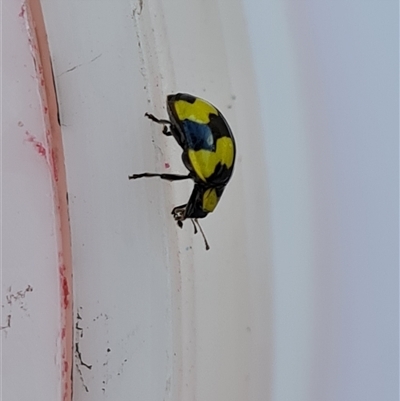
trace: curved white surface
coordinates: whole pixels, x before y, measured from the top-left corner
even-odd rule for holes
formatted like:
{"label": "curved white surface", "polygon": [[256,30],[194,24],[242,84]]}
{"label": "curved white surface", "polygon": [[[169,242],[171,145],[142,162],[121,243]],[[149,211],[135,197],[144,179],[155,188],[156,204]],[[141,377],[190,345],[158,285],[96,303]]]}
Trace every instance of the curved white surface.
{"label": "curved white surface", "polygon": [[[398,400],[398,4],[394,0],[341,2],[273,0],[239,0],[158,0],[80,1],[42,0],[59,101],[67,173],[74,276],[75,353],[73,381],[73,400],[274,401]],[[3,57],[3,178],[3,230],[2,279],[3,397],[7,400],[61,401],[59,280],[53,190],[46,153],[43,118],[31,56],[19,2],[6,2],[3,7],[5,35]],[[225,114],[236,136],[238,154],[235,172],[215,213],[201,222],[212,248],[206,253],[201,236],[194,236],[190,222],[180,231],[170,216],[171,208],[188,200],[191,182],[166,183],[156,179],[130,182],[127,175],[142,171],[184,172],[177,143],[161,135],[161,128],[143,117],[146,111],[165,118],[165,94],[179,92],[194,93],[214,103]]]}
{"label": "curved white surface", "polygon": [[[157,400],[244,400],[256,391],[265,400],[265,375],[260,376],[260,369],[266,370],[271,362],[269,348],[268,264],[267,248],[259,245],[267,240],[266,208],[248,209],[245,202],[265,205],[265,171],[258,166],[263,159],[256,99],[248,103],[252,77],[250,58],[241,61],[240,72],[248,77],[235,84],[229,68],[224,28],[241,41],[246,40],[244,22],[241,18],[239,3],[232,4],[239,26],[222,26],[218,3],[171,1],[67,2],[43,1],[44,12],[55,73],[65,150],[72,237],[75,307],[78,327],[76,339],[83,362],[92,368],[82,365],[78,357],[74,374],[74,397],[81,400],[118,399]],[[202,222],[212,249],[206,253],[201,236],[194,237],[191,223],[179,230],[169,214],[173,206],[184,202],[190,194],[191,183],[166,183],[158,180],[128,181],[128,174],[145,171],[184,172],[180,159],[180,150],[171,138],[163,138],[160,128],[143,117],[146,111],[165,117],[165,95],[179,91],[197,94],[217,105],[231,123],[238,145],[238,155],[235,173],[215,213]],[[251,173],[260,183],[256,189],[244,176]]]}

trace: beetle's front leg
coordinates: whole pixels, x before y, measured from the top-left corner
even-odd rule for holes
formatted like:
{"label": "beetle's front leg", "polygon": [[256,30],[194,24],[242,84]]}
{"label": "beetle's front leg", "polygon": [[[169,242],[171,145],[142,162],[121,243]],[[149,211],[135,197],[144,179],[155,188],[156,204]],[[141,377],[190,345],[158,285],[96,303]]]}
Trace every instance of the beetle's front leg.
{"label": "beetle's front leg", "polygon": [[186,204],[184,205],[178,206],[173,209],[171,213],[173,216],[179,227],[182,228],[183,226],[183,220],[185,220],[186,216],[185,217],[186,207],[187,206]]}
{"label": "beetle's front leg", "polygon": [[169,120],[161,119],[156,118],[155,116],[149,113],[145,113],[145,116],[149,118],[150,120],[159,124],[164,125],[162,133],[167,136],[171,136],[172,134],[170,130],[168,129],[167,125],[170,125],[171,127],[172,123]]}

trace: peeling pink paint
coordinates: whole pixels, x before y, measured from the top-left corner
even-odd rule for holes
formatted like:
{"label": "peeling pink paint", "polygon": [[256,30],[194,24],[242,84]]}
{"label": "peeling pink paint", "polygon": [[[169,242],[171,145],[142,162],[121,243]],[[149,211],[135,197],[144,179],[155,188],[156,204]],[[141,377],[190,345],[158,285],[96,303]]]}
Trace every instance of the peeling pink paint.
{"label": "peeling pink paint", "polygon": [[63,302],[62,305],[64,309],[67,309],[69,305],[69,297],[70,293],[68,283],[67,277],[65,276],[66,272],[66,270],[65,265],[61,265],[59,269],[61,285],[62,294],[62,298]]}
{"label": "peeling pink paint", "polygon": [[24,17],[25,13],[25,9],[26,7],[24,3],[21,7],[20,13],[17,15],[20,17]]}
{"label": "peeling pink paint", "polygon": [[26,141],[32,143],[38,154],[46,158],[47,154],[46,149],[42,143],[36,139],[37,138],[28,132],[30,131],[25,131],[26,139]]}
{"label": "peeling pink paint", "polygon": [[[28,41],[36,73],[35,77],[40,96],[43,116],[46,128],[44,135],[44,143],[40,142],[35,136],[26,131],[26,141],[32,143],[39,155],[46,158],[53,179],[54,201],[55,216],[57,221],[58,263],[54,268],[59,270],[60,296],[60,343],[61,349],[60,354],[62,362],[60,368],[62,396],[62,401],[72,401],[72,375],[73,357],[72,353],[73,335],[72,296],[72,265],[69,222],[68,217],[68,207],[66,197],[67,190],[61,133],[61,129],[58,122],[57,102],[46,32],[41,7],[40,0],[26,0],[22,7],[19,16],[25,19]],[[23,122],[18,122],[18,126],[23,127]]]}

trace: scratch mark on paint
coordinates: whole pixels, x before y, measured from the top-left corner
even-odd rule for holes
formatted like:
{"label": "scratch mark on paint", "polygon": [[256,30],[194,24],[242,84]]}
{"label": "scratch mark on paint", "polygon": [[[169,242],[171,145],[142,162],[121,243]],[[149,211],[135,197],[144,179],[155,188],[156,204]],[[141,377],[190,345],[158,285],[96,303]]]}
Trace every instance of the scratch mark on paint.
{"label": "scratch mark on paint", "polygon": [[88,62],[91,63],[93,62],[102,56],[102,53],[101,53],[95,57]]}
{"label": "scratch mark on paint", "polygon": [[0,330],[2,330],[6,329],[11,328],[11,314],[7,315],[7,322],[5,326],[0,326]]}
{"label": "scratch mark on paint", "polygon": [[83,375],[81,370],[78,364],[76,362],[75,365],[78,371],[81,381],[82,384],[86,392],[89,392],[89,390],[87,386],[84,382]]}
{"label": "scratch mark on paint", "polygon": [[[18,308],[26,312],[28,309],[26,305],[25,301],[24,301],[28,293],[33,291],[33,287],[31,285],[27,285],[25,289],[14,292],[12,292],[12,288],[10,285],[7,289],[8,293],[5,297],[8,308],[7,306],[8,311],[6,323],[5,325],[0,326],[0,330],[5,330],[11,328],[12,310],[13,312],[14,304],[17,303]],[[6,305],[2,305],[3,309]],[[4,332],[7,333],[7,331]]]}
{"label": "scratch mark on paint", "polygon": [[75,345],[75,351],[81,366],[83,366],[90,370],[92,369],[92,365],[86,364],[87,363],[83,362],[82,355],[79,349],[79,342],[76,342]]}
{"label": "scratch mark on paint", "polygon": [[[76,313],[76,318],[77,320],[75,325],[75,329],[76,331],[75,336],[78,340],[75,344],[75,365],[77,370],[79,374],[80,380],[86,392],[89,392],[89,387],[85,384],[84,377],[81,367],[83,366],[90,370],[92,369],[92,365],[90,365],[84,362],[82,356],[79,345],[79,339],[83,337],[83,328],[79,326],[79,321],[83,320],[79,312]],[[82,307],[79,307],[80,310],[82,310]]]}
{"label": "scratch mark on paint", "polygon": [[[7,295],[6,296],[7,303],[11,306],[12,305],[14,301],[18,301],[22,302],[21,300],[25,298],[25,297],[28,292],[32,292],[33,290],[32,286],[28,285],[26,288],[26,289],[18,291],[14,293]],[[11,292],[11,287],[9,287],[9,291]]]}
{"label": "scratch mark on paint", "polygon": [[[82,338],[83,336],[83,328],[79,326],[79,322],[76,322],[75,327],[75,328],[77,331],[78,334],[79,332],[79,337]],[[79,314],[78,315],[79,317]]]}
{"label": "scratch mark on paint", "polygon": [[102,53],[101,53],[95,57],[87,62],[82,63],[68,69],[57,76],[58,77],[60,77],[67,73],[71,72],[82,66],[87,65],[93,62],[102,56]]}
{"label": "scratch mark on paint", "polygon": [[143,7],[143,0],[139,0],[138,2],[138,6],[134,8],[133,9],[132,13],[134,18],[137,14],[138,16],[142,13]]}

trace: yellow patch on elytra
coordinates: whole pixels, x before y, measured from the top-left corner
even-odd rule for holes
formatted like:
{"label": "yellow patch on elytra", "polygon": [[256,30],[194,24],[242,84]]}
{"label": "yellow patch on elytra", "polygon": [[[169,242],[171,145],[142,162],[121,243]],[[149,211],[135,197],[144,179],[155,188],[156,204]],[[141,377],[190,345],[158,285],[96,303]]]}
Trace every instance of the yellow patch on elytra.
{"label": "yellow patch on elytra", "polygon": [[215,189],[211,188],[205,191],[203,197],[203,204],[202,206],[204,211],[209,212],[213,212],[219,200]]}
{"label": "yellow patch on elytra", "polygon": [[190,103],[184,100],[179,100],[174,102],[174,106],[178,117],[181,121],[186,119],[192,121],[202,124],[207,124],[210,122],[209,115],[212,114],[218,115],[217,110],[212,105],[205,101],[197,98],[194,103]]}
{"label": "yellow patch on elytra", "polygon": [[206,179],[212,175],[218,163],[220,163],[228,168],[232,167],[234,156],[234,147],[232,139],[228,137],[222,137],[217,140],[215,152],[203,149],[195,151],[196,150],[189,149],[188,154],[189,159],[194,170],[200,179],[206,182]]}

